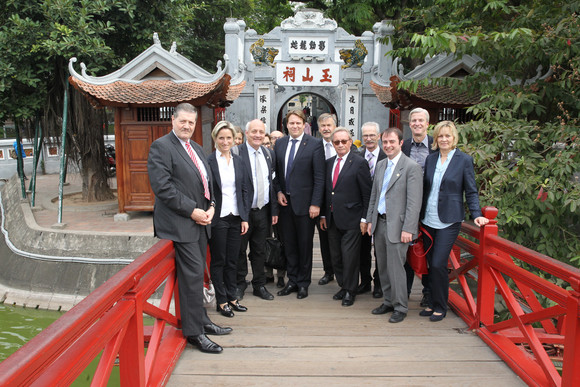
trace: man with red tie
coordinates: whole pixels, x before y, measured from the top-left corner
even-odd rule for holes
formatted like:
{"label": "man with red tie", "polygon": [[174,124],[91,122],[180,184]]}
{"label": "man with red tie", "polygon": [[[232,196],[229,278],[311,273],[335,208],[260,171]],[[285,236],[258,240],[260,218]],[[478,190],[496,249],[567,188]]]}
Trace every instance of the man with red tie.
{"label": "man with red tie", "polygon": [[174,241],[175,261],[178,285],[182,331],[188,342],[203,352],[214,353],[221,353],[223,348],[208,338],[207,334],[222,335],[230,333],[233,329],[220,327],[210,321],[203,304],[203,279],[206,260],[207,242],[210,235],[215,203],[213,199],[212,180],[210,168],[205,158],[202,147],[191,140],[197,121],[197,109],[189,103],[182,103],[175,108],[172,118],[172,131],[152,143],[147,164],[150,183],[155,196],[153,219],[155,237]]}
{"label": "man with red tie", "polygon": [[343,127],[337,127],[333,133],[332,140],[337,155],[326,161],[325,196],[325,201],[320,222],[322,229],[327,230],[332,263],[338,284],[341,288],[332,298],[336,300],[342,300],[342,306],[350,306],[354,303],[358,282],[360,246],[362,234],[366,232],[366,221],[364,217],[367,212],[372,184],[368,163],[363,158],[351,151],[352,138],[348,130]]}

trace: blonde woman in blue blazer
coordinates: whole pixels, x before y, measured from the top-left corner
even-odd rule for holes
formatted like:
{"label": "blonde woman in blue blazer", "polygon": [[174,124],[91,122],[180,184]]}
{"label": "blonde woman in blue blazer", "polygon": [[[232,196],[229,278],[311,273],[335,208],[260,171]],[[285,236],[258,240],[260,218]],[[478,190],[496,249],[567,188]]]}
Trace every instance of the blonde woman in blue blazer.
{"label": "blonde woman in blue blazer", "polygon": [[475,179],[473,161],[472,157],[456,148],[458,141],[458,133],[453,121],[442,121],[435,126],[432,149],[437,150],[426,158],[425,163],[422,206],[420,218],[423,225],[432,237],[433,242],[426,236],[424,240],[426,250],[433,243],[427,257],[429,264],[429,279],[431,290],[431,300],[429,306],[420,312],[420,316],[428,316],[432,322],[440,321],[446,316],[449,287],[447,266],[450,253],[461,228],[461,224],[465,218],[464,203],[464,197],[475,224],[481,227],[488,223],[488,219],[482,216]]}

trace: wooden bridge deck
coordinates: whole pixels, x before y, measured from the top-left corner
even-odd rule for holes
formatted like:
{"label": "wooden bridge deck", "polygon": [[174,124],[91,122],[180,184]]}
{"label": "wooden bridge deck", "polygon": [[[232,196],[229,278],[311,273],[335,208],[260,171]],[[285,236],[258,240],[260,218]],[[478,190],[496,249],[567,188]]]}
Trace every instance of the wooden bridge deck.
{"label": "wooden bridge deck", "polygon": [[[339,289],[335,281],[325,286],[319,286],[316,281],[323,275],[320,254],[314,256],[313,284],[309,287],[309,297],[299,301],[294,294],[265,302],[247,291],[242,303],[250,309],[245,313],[237,313],[233,319],[223,317],[213,309],[208,311],[212,320],[219,325],[232,327],[234,331],[228,336],[210,336],[225,349],[220,355],[202,353],[188,344],[169,381],[168,386],[210,385],[215,386],[308,386],[328,384],[333,386],[390,385],[417,386],[421,385],[460,386],[521,386],[525,385],[495,353],[473,333],[466,331],[466,324],[451,311],[443,321],[434,323],[419,315],[420,281],[416,281],[409,303],[409,314],[402,323],[394,324],[387,322],[390,314],[375,316],[371,312],[382,300],[373,299],[370,292],[359,296],[352,307],[342,307],[340,301],[333,300],[332,295]],[[274,294],[278,290],[273,283],[266,287]]]}

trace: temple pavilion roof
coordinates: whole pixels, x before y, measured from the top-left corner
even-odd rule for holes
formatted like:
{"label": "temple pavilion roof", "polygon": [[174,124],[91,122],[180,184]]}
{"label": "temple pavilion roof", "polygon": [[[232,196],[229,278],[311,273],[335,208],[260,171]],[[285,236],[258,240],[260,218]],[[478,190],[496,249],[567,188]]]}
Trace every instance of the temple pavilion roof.
{"label": "temple pavilion roof", "polygon": [[219,60],[216,73],[211,74],[177,52],[175,42],[169,51],[163,48],[156,34],[154,34],[154,44],[120,69],[107,75],[96,77],[87,74],[85,64],[81,62],[81,75],[73,68],[77,58],[71,58],[69,62],[70,82],[88,98],[94,106],[156,106],[186,102],[190,102],[196,106],[205,105],[212,107],[228,106],[239,96],[245,85],[245,81],[241,79],[233,84],[227,72],[229,60],[224,54],[225,65],[223,69]]}

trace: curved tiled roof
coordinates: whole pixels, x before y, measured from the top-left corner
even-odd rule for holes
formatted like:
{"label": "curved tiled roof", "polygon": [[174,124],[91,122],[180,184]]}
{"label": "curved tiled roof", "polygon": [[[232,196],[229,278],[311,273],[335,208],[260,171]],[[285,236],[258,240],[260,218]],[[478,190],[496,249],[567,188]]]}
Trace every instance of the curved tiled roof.
{"label": "curved tiled roof", "polygon": [[438,105],[444,107],[458,108],[471,106],[480,102],[481,94],[479,91],[469,92],[458,92],[450,87],[433,85],[419,86],[416,91],[398,89],[398,85],[401,80],[396,76],[390,77],[390,86],[382,86],[371,81],[370,84],[380,102],[393,108],[401,107],[406,108],[413,106],[431,106]]}
{"label": "curved tiled roof", "polygon": [[195,82],[191,82],[177,83],[171,80],[148,80],[138,83],[131,83],[124,81],[117,81],[104,85],[97,85],[88,83],[71,76],[69,81],[85,94],[91,97],[102,105],[150,104],[157,104],[188,101],[194,100],[209,94],[226,83],[226,77],[223,77],[213,82],[207,84]]}
{"label": "curved tiled roof", "polygon": [[374,92],[378,99],[382,104],[386,104],[392,101],[392,97],[391,88],[388,86],[383,86],[378,84],[371,80],[369,83]]}
{"label": "curved tiled roof", "polygon": [[427,86],[422,86],[418,87],[416,92],[407,91],[410,95],[432,102],[449,105],[475,105],[480,101],[481,95],[478,91],[472,92],[458,92],[449,87],[429,85]]}

